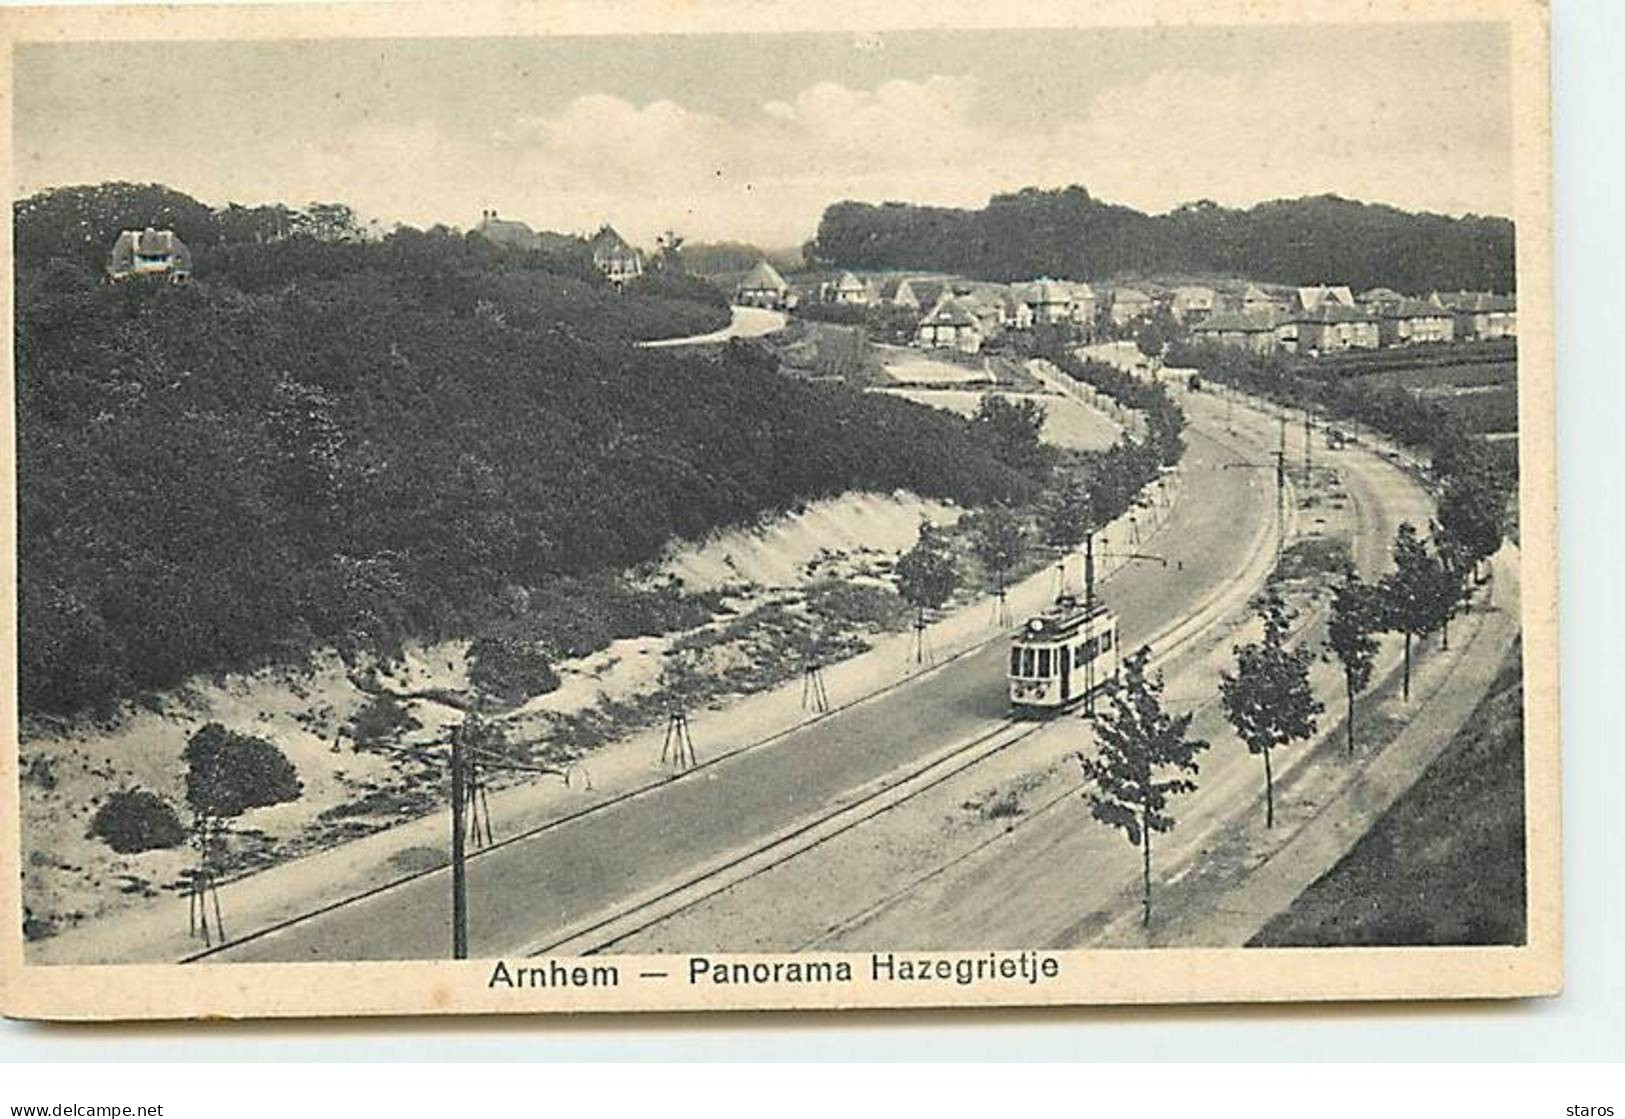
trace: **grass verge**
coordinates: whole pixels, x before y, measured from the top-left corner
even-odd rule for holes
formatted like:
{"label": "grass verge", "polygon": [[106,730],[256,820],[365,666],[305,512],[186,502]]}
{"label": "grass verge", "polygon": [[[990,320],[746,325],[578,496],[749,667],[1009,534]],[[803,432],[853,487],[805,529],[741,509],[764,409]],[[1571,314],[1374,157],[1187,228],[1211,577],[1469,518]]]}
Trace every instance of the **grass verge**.
{"label": "grass verge", "polygon": [[1486,695],[1443,753],[1342,859],[1249,941],[1249,946],[1278,947],[1465,945],[1522,945],[1526,937],[1522,672],[1520,654],[1514,649]]}

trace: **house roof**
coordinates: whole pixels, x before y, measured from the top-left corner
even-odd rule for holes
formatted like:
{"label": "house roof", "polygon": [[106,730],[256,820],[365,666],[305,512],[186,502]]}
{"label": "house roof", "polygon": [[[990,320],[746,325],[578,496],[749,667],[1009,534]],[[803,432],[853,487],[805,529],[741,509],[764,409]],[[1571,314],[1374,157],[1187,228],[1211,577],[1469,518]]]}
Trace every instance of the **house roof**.
{"label": "house roof", "polygon": [[856,277],[852,272],[848,271],[842,273],[834,285],[835,291],[868,291],[867,285]]}
{"label": "house roof", "polygon": [[1073,294],[1065,284],[1047,277],[1043,277],[1023,286],[1022,298],[1029,304],[1037,305],[1058,304],[1069,304],[1073,302]]}
{"label": "house roof", "polygon": [[1212,288],[1200,286],[1185,286],[1176,288],[1173,293],[1173,299],[1176,304],[1183,306],[1190,306],[1211,305],[1215,299],[1215,292]]}
{"label": "house roof", "polygon": [[1249,284],[1242,296],[1243,302],[1256,302],[1260,301],[1273,303],[1276,298],[1254,284]]}
{"label": "house roof", "polygon": [[135,255],[171,258],[172,267],[182,270],[190,270],[191,256],[188,246],[170,230],[159,230],[149,227],[141,231],[123,230],[116,239],[110,254],[109,268],[113,271],[133,271]]}
{"label": "house roof", "polygon": [[1356,302],[1350,288],[1345,285],[1315,285],[1296,288],[1296,297],[1298,305],[1306,311],[1313,311],[1323,304],[1328,302],[1350,307],[1354,306]]}
{"label": "house roof", "polygon": [[475,228],[475,232],[494,243],[505,247],[521,249],[529,249],[537,247],[537,235],[524,221],[503,219],[487,216]]}
{"label": "house roof", "polygon": [[1231,311],[1214,313],[1192,327],[1192,333],[1269,333],[1275,330],[1279,321],[1278,316],[1270,311],[1253,312]]}
{"label": "house roof", "polygon": [[1458,292],[1434,292],[1433,298],[1439,300],[1445,308],[1458,312],[1512,311],[1516,309],[1515,297],[1483,292],[1458,291]]}
{"label": "house roof", "polygon": [[1401,298],[1398,302],[1382,304],[1378,311],[1384,318],[1405,319],[1440,317],[1448,317],[1451,313],[1446,307],[1432,301],[1408,298]]}
{"label": "house roof", "polygon": [[595,259],[602,259],[614,256],[642,255],[639,251],[632,246],[610,225],[605,223],[591,239],[589,243]]}
{"label": "house roof", "polygon": [[1148,303],[1152,302],[1152,298],[1144,292],[1134,288],[1118,288],[1113,293],[1113,302]]}
{"label": "house roof", "polygon": [[789,286],[780,273],[765,259],[759,261],[741,280],[738,286],[742,289],[753,290],[787,291]]}
{"label": "house roof", "polygon": [[976,318],[957,297],[950,296],[941,300],[937,305],[922,321],[922,325],[979,326]]}

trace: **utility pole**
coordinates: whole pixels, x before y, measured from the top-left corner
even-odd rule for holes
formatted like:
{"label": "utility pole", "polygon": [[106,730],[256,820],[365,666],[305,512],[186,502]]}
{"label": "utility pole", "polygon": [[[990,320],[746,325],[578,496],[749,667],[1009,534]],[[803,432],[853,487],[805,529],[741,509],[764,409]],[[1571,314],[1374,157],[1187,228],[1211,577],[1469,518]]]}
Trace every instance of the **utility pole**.
{"label": "utility pole", "polygon": [[1306,402],[1304,410],[1304,437],[1305,441],[1304,456],[1304,478],[1306,487],[1311,480],[1312,454],[1312,414],[1310,406]]}
{"label": "utility pole", "polygon": [[451,749],[451,830],[453,959],[467,959],[468,953],[466,861],[464,826],[465,772],[466,759],[461,725],[452,728],[450,739]]}
{"label": "utility pole", "polygon": [[[1277,573],[1284,556],[1286,471],[1286,453],[1284,445],[1285,422],[1283,416],[1282,429],[1282,444],[1273,454],[1275,461],[1273,467],[1276,479],[1277,553]],[[1245,462],[1222,463],[1222,469],[1270,469],[1268,464]]]}

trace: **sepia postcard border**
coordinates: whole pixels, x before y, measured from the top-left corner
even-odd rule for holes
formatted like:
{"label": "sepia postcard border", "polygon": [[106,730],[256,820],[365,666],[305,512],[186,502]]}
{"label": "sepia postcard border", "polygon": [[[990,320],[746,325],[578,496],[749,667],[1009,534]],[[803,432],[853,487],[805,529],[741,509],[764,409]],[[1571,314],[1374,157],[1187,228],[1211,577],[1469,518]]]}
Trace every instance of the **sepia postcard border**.
{"label": "sepia postcard border", "polygon": [[[1557,641],[1557,558],[1548,12],[1540,0],[1120,0],[1109,9],[1050,0],[997,8],[963,0],[897,0],[885,6],[846,2],[794,6],[769,0],[745,5],[707,0],[618,3],[373,4],[21,9],[0,11],[8,119],[12,110],[12,49],[20,42],[521,36],[537,35],[1122,26],[1506,22],[1511,30],[1516,253],[1519,299],[1520,524],[1522,574],[1527,870],[1527,943],[1519,947],[1336,949],[1123,949],[1044,952],[1058,974],[1033,982],[876,979],[871,954],[712,956],[733,961],[846,960],[855,978],[840,984],[767,983],[733,987],[689,982],[687,956],[600,956],[579,963],[618,966],[622,981],[615,987],[520,989],[490,986],[493,962],[193,965],[25,966],[22,935],[14,472],[7,471],[3,509],[7,559],[0,635],[5,743],[0,762],[0,1011],[12,1017],[75,1020],[664,1010],[773,1009],[1500,998],[1555,994],[1563,981]],[[15,416],[10,345],[0,386],[7,418]],[[12,419],[0,426],[0,453],[15,466],[15,432]],[[11,268],[1,314],[9,337],[12,325]],[[950,961],[987,957],[986,951],[929,954]],[[9,127],[0,139],[8,172],[14,167]],[[11,223],[4,223],[3,252],[11,260]]]}

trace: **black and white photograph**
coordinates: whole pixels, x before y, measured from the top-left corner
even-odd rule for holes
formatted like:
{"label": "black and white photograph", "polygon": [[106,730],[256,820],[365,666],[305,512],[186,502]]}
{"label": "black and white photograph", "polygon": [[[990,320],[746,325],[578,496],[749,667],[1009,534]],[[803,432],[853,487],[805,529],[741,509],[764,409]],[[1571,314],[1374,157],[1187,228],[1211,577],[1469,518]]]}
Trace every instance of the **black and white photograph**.
{"label": "black and white photograph", "polygon": [[22,839],[6,883],[5,1009],[31,1018],[1535,996],[1561,985],[1548,123],[1541,7],[1512,1],[1331,17],[1284,4],[1188,5],[1188,19],[934,18],[849,27],[708,11],[694,27],[548,19],[541,8],[459,25],[452,11],[117,9],[10,22],[13,593],[7,603],[14,731],[0,804]]}

